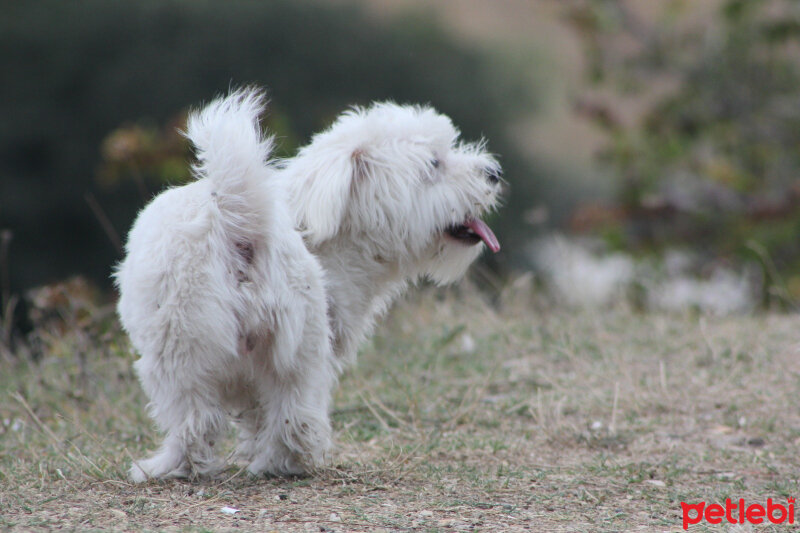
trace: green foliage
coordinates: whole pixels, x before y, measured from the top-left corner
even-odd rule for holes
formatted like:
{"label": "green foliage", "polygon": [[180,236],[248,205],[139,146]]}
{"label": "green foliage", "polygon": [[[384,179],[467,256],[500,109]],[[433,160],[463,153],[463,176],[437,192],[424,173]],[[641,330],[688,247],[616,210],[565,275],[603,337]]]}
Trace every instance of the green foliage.
{"label": "green foliage", "polygon": [[[162,185],[186,180],[186,148],[171,133],[188,106],[196,106],[237,85],[253,83],[267,87],[271,98],[269,126],[277,131],[279,154],[287,155],[350,105],[384,99],[432,104],[452,117],[469,140],[487,136],[492,150],[501,155],[507,177],[524,176],[515,192],[524,195],[536,189],[540,172],[523,161],[507,134],[507,122],[532,106],[529,87],[504,63],[452,43],[432,22],[418,19],[392,25],[380,23],[349,5],[282,0],[268,2],[192,0],[83,1],[43,0],[28,1],[0,0],[0,70],[6,73],[0,93],[0,227],[13,229],[11,277],[16,289],[78,271],[106,281],[118,253],[106,234],[115,232],[124,236],[137,210]],[[116,134],[150,148],[135,153],[155,160],[133,159],[116,166],[103,159],[104,142]],[[91,191],[110,222],[103,228],[83,197]],[[522,225],[510,219],[498,232]]]}
{"label": "green foliage", "polygon": [[638,52],[623,57],[615,56],[607,41],[612,37],[593,26],[590,41],[607,52],[592,66],[606,78],[634,81],[644,87],[654,79],[667,78],[675,87],[652,101],[640,122],[624,125],[613,123],[607,130],[612,141],[603,157],[623,178],[618,200],[629,216],[621,222],[627,237],[623,246],[651,249],[677,244],[693,246],[711,258],[752,258],[748,242],[760,243],[784,275],[800,276],[800,248],[797,244],[800,215],[800,54],[800,12],[796,3],[788,0],[727,0],[714,18],[701,26],[679,27],[667,24],[647,26],[620,11],[620,6],[599,2],[590,4],[593,11],[616,14],[620,25],[638,40]]}

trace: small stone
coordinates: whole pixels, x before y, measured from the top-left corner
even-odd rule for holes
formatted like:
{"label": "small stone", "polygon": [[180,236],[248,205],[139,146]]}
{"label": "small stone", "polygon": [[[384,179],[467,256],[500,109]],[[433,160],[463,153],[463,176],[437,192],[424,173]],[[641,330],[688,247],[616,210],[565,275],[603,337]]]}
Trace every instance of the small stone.
{"label": "small stone", "polygon": [[222,508],[221,507],[221,512],[228,515],[233,515],[241,511],[238,510],[238,509],[226,506]]}
{"label": "small stone", "polygon": [[461,338],[461,350],[466,353],[470,354],[475,352],[476,348],[476,343],[472,337],[466,332]]}

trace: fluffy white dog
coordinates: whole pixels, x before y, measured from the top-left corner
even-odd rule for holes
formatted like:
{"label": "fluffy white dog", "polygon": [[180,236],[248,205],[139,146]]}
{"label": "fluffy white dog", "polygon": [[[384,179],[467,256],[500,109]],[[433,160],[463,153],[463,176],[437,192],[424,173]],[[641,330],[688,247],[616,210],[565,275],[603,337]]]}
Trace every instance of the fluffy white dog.
{"label": "fluffy white dog", "polygon": [[443,284],[459,278],[481,251],[481,241],[494,251],[500,249],[496,237],[479,217],[496,205],[501,169],[482,144],[463,144],[449,119],[428,108],[380,104],[347,112],[279,169],[267,164],[271,142],[262,138],[258,124],[264,101],[260,92],[245,89],[212,103],[200,113],[191,115],[186,134],[198,149],[197,182],[162,193],[140,213],[127,242],[127,256],[116,274],[121,296],[118,311],[140,357],[135,366],[150,401],[150,413],[167,436],[159,450],[149,459],[135,462],[130,473],[132,480],[211,473],[219,466],[212,448],[229,415],[240,424],[239,457],[249,462],[250,473],[290,474],[303,472],[322,463],[331,444],[328,411],[331,389],[343,364],[353,359],[358,346],[378,316],[409,282],[425,276]]}
{"label": "fluffy white dog", "polygon": [[351,362],[361,341],[368,334],[375,320],[410,283],[424,277],[443,285],[459,279],[482,251],[481,241],[496,253],[500,248],[497,238],[480,217],[496,207],[501,186],[501,169],[495,158],[485,151],[485,143],[462,143],[450,119],[428,107],[377,103],[368,108],[355,108],[343,114],[328,130],[317,135],[285,167],[279,177],[289,194],[296,221],[311,252],[320,260],[325,271],[330,320],[337,360]]}
{"label": "fluffy white dog", "polygon": [[260,92],[243,91],[214,102],[188,119],[187,135],[197,149],[196,182],[161,193],[139,215],[128,237],[126,257],[115,275],[120,293],[118,313],[140,357],[135,367],[149,400],[150,413],[166,437],[159,450],[149,459],[134,462],[129,475],[134,480],[213,473],[219,466],[212,447],[231,415],[240,426],[239,457],[249,462],[250,473],[296,474],[322,463],[331,443],[328,409],[338,365],[332,354],[322,271],[317,260],[307,250],[288,210],[285,194],[267,163],[272,141],[262,138],[258,120],[264,103]]}

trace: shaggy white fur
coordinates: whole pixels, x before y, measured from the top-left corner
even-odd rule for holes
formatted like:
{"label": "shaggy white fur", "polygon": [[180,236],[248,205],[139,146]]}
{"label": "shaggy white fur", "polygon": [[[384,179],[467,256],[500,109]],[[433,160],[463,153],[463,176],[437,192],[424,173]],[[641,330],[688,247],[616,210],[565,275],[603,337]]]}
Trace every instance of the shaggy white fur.
{"label": "shaggy white fur", "polygon": [[332,357],[322,270],[295,230],[282,188],[276,185],[274,170],[266,164],[272,140],[262,138],[258,122],[264,100],[260,92],[240,91],[190,116],[186,134],[199,151],[196,182],[161,193],[139,214],[127,241],[127,256],[115,275],[120,293],[118,313],[140,357],[135,366],[148,398],[150,414],[166,436],[161,448],[149,459],[134,462],[129,477],[137,483],[151,477],[189,476],[214,472],[220,465],[212,448],[229,415],[240,424],[239,457],[248,462],[250,473],[292,474],[323,463],[331,443],[328,409],[338,365]]}
{"label": "shaggy white fur", "polygon": [[495,158],[485,151],[485,143],[462,143],[450,119],[428,107],[398,105],[386,102],[344,112],[328,130],[316,135],[285,167],[279,176],[289,195],[297,223],[311,252],[320,260],[325,270],[330,319],[336,354],[341,361],[352,361],[359,345],[394,298],[417,278],[429,278],[442,285],[459,279],[482,251],[481,240],[495,253],[500,247],[497,239],[480,217],[496,207],[501,186],[501,169]]}
{"label": "shaggy white fur", "polygon": [[500,166],[481,143],[463,144],[449,119],[428,108],[383,103],[347,112],[279,169],[267,162],[272,142],[262,138],[257,119],[263,110],[263,94],[253,89],[236,92],[191,115],[186,134],[198,149],[197,182],[162,193],[141,212],[128,238],[127,256],[115,274],[120,292],[118,312],[140,356],[135,366],[150,401],[150,413],[166,436],[161,448],[149,459],[134,462],[129,475],[133,480],[212,473],[220,465],[213,452],[214,442],[230,415],[240,426],[239,457],[247,461],[250,473],[290,474],[303,472],[324,462],[331,443],[328,413],[330,392],[344,363],[353,360],[358,346],[378,316],[410,282],[424,276],[443,284],[459,278],[482,250],[481,241],[497,252],[498,240],[479,216],[495,207],[500,186]]}

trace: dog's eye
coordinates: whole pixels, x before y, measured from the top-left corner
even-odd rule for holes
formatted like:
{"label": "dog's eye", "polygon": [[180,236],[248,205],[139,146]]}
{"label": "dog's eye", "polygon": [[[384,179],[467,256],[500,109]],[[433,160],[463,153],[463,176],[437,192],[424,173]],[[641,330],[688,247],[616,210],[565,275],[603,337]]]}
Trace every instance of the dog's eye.
{"label": "dog's eye", "polygon": [[438,158],[434,158],[431,162],[431,164],[435,169],[439,168],[440,164],[440,162]]}

